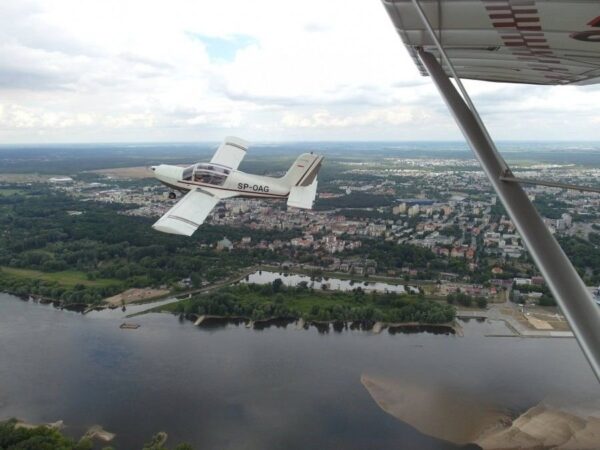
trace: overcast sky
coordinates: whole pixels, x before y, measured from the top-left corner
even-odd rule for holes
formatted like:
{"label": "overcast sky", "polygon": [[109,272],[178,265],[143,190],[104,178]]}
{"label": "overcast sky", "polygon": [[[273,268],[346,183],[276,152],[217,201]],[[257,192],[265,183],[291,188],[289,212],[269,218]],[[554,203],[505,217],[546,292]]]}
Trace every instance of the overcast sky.
{"label": "overcast sky", "polygon": [[[460,134],[429,79],[420,76],[397,36],[379,0],[304,0],[298,3],[275,0],[182,1],[120,0],[0,0],[0,143],[56,142],[213,141],[232,134],[253,141],[319,140],[411,140],[462,139]],[[598,140],[600,89],[593,87],[538,87],[471,82],[466,84],[496,139]]]}

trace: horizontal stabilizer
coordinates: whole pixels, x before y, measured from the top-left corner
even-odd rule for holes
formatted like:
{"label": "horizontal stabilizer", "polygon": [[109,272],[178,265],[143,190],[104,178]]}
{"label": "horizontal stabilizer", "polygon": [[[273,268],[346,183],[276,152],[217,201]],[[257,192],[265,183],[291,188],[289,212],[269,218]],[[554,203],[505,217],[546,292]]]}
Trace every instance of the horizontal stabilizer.
{"label": "horizontal stabilizer", "polygon": [[317,186],[317,181],[316,177],[311,184],[307,186],[294,186],[291,188],[287,203],[288,207],[293,207],[305,209],[312,209],[314,201],[316,196]]}

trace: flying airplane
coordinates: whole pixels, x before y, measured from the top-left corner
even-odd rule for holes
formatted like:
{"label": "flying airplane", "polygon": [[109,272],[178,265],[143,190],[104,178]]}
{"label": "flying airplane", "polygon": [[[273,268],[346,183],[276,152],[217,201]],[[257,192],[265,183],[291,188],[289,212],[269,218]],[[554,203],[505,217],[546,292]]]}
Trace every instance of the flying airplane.
{"label": "flying airplane", "polygon": [[277,178],[248,174],[237,170],[248,149],[248,143],[236,137],[226,137],[213,156],[209,163],[197,163],[186,168],[163,164],[151,167],[155,177],[162,183],[174,190],[168,196],[172,199],[176,198],[175,189],[186,194],[152,226],[155,230],[167,233],[191,236],[221,199],[234,197],[241,197],[281,199],[287,199],[287,205],[296,208],[311,209],[316,196],[317,176],[324,156],[308,153],[301,154],[283,177]]}
{"label": "flying airplane", "polygon": [[499,152],[461,81],[462,78],[486,81],[546,85],[587,85],[600,83],[600,1],[591,0],[382,0],[395,28],[420,72],[430,76],[453,116],[523,240],[570,325],[581,348],[596,375],[600,381],[600,312],[589,291],[568,258],[546,226],[521,185],[525,183],[589,191],[593,189],[547,181],[516,178]]}

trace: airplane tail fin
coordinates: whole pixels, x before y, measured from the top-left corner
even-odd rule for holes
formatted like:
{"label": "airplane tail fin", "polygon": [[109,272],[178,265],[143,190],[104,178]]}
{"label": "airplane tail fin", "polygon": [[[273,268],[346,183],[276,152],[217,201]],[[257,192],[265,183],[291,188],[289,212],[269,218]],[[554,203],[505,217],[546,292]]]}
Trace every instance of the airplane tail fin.
{"label": "airplane tail fin", "polygon": [[292,188],[295,187],[306,187],[311,185],[316,178],[322,163],[323,156],[312,154],[314,153],[305,153],[300,155],[287,172],[281,179],[284,183]]}

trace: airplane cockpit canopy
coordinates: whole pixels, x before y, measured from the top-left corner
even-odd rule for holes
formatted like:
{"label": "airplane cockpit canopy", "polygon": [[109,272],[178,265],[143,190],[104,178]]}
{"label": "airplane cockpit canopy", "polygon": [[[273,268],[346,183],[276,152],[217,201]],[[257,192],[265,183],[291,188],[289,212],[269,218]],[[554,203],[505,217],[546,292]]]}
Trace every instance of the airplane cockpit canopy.
{"label": "airplane cockpit canopy", "polygon": [[217,186],[222,186],[230,173],[230,169],[211,163],[199,163],[185,169],[183,173],[183,179],[189,181],[193,180],[193,181],[205,184],[209,184]]}

